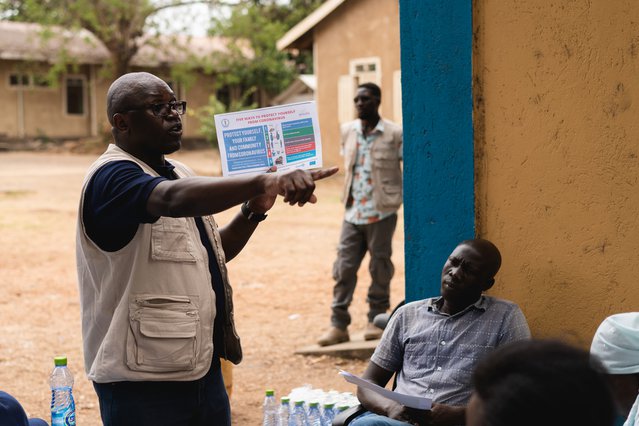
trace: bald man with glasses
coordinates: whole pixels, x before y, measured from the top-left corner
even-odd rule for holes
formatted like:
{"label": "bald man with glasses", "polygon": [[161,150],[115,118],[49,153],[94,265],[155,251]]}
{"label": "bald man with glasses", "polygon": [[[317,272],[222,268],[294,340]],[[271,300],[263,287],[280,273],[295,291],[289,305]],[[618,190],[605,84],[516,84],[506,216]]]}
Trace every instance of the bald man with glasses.
{"label": "bald man with glasses", "polygon": [[[293,206],[316,202],[314,182],[334,174],[338,168],[226,178],[196,177],[187,166],[164,157],[180,149],[183,130],[181,116],[186,112],[186,102],[177,100],[172,90],[163,80],[149,73],[129,73],[117,79],[107,92],[107,113],[114,141],[89,169],[83,185],[78,220],[76,252],[81,301],[83,340],[86,372],[98,395],[102,420],[105,425],[127,426],[231,425],[230,408],[220,369],[220,357],[238,364],[243,357],[233,319],[232,293],[225,264],[241,251],[278,196]],[[237,208],[237,214],[227,225],[218,229],[212,215],[230,208]]]}

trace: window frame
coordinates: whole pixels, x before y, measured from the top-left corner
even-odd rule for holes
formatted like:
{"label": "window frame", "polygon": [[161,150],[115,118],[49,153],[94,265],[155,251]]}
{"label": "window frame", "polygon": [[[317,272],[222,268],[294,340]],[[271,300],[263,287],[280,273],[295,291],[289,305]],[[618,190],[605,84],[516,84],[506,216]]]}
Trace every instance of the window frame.
{"label": "window frame", "polygon": [[[381,58],[377,56],[373,57],[368,57],[356,58],[349,61],[349,74],[357,79],[358,84],[364,83],[369,81],[374,83],[381,87],[382,77]],[[359,76],[373,74],[374,74],[376,78],[372,79],[363,79]],[[375,71],[368,70],[371,64],[375,64]],[[358,71],[357,68],[359,66],[364,66],[364,71]]]}
{"label": "window frame", "polygon": [[[22,90],[32,87],[32,81],[31,77],[29,73],[24,73],[16,71],[8,73],[6,82],[9,89],[16,90]],[[20,81],[26,77],[28,83],[24,84],[15,84],[15,85],[11,83],[11,77],[16,76]]]}
{"label": "window frame", "polygon": [[[87,77],[81,74],[69,74],[64,76],[64,89],[62,99],[63,97],[63,112],[64,116],[78,118],[86,118],[88,114],[88,82]],[[82,113],[69,113],[68,92],[68,83],[70,79],[78,79],[82,81]]]}

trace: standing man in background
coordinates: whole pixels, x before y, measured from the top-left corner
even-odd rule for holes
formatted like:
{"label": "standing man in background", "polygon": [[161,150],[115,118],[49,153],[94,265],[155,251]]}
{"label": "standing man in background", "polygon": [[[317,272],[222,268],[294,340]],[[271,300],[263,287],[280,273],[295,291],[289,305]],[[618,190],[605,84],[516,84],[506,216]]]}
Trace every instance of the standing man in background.
{"label": "standing man in background", "polygon": [[383,331],[372,323],[376,315],[387,311],[389,307],[390,281],[395,270],[391,260],[393,235],[397,221],[397,211],[402,201],[402,172],[400,164],[402,157],[402,130],[397,124],[381,118],[378,111],[381,101],[381,89],[374,83],[359,84],[354,101],[358,116],[357,120],[344,124],[341,129],[341,152],[344,157],[345,171],[345,184],[342,197],[346,208],[336,260],[333,269],[334,286],[332,307],[331,328],[317,341],[321,347],[349,341],[348,325],[352,322],[348,309],[352,300],[357,280],[357,273],[366,252],[370,253],[369,269],[371,277],[367,298],[369,304],[368,321],[364,334],[366,341],[380,338]]}

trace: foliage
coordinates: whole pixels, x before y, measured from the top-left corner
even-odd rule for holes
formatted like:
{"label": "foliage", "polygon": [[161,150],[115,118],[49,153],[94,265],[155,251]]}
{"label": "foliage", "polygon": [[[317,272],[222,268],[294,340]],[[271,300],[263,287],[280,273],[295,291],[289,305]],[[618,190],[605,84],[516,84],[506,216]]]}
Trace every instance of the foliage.
{"label": "foliage", "polygon": [[[200,118],[202,125],[201,131],[212,143],[216,144],[216,135],[212,118],[213,114],[252,108],[265,104],[268,98],[282,91],[300,71],[311,71],[311,57],[306,52],[292,59],[288,53],[277,50],[276,41],[326,0],[68,0],[0,0],[0,19],[40,23],[45,27],[41,35],[44,40],[52,35],[49,26],[57,25],[70,29],[85,29],[93,33],[107,48],[111,57],[106,69],[109,76],[116,77],[129,71],[132,59],[144,44],[161,46],[157,34],[161,34],[164,26],[151,18],[161,10],[181,7],[189,4],[204,3],[212,7],[218,7],[219,15],[211,24],[210,34],[225,37],[229,42],[229,52],[210,59],[209,63],[196,62],[193,58],[185,63],[171,66],[171,73],[174,80],[186,85],[193,80],[192,69],[198,67],[208,73],[216,73],[216,86],[239,89],[234,91],[244,93],[237,99],[232,97],[225,103],[213,95],[205,107],[190,113]],[[60,54],[60,60],[49,69],[49,81],[56,82],[58,76],[74,65],[74,59],[63,50]],[[184,25],[188,25],[188,19],[184,19]]]}
{"label": "foliage", "polygon": [[118,76],[129,71],[132,58],[145,43],[153,43],[157,38],[149,37],[149,33],[159,33],[158,24],[152,22],[150,18],[161,10],[197,3],[208,3],[212,5],[224,4],[222,0],[45,0],[0,0],[0,17],[11,20],[40,23],[46,27],[42,36],[47,37],[46,26],[56,25],[71,29],[86,29],[93,33],[106,47],[110,53],[110,75]]}
{"label": "foliage", "polygon": [[[236,41],[229,54],[216,58],[215,67],[224,69],[219,82],[223,85],[234,85],[246,88],[256,87],[258,94],[275,95],[287,86],[298,71],[310,72],[311,62],[309,54],[302,54],[293,61],[287,53],[276,50],[275,42],[288,30],[326,0],[89,0],[0,0],[0,18],[18,21],[35,22],[44,25],[43,39],[52,36],[46,26],[57,25],[71,29],[88,29],[107,47],[111,57],[105,74],[116,77],[129,71],[132,58],[144,44],[158,43],[158,39],[148,35],[161,33],[164,25],[151,19],[161,10],[199,3],[218,8],[219,17],[212,22],[211,33],[223,36]],[[49,73],[49,80],[53,82],[74,60],[61,51],[59,63],[54,66]],[[184,65],[171,76],[180,81],[187,80],[191,69],[202,64],[190,63]],[[247,59],[246,43],[253,53]],[[187,16],[183,21],[186,27],[189,21]]]}
{"label": "foliage", "polygon": [[256,108],[258,104],[252,103],[248,103],[248,99],[253,95],[254,90],[247,90],[239,100],[231,101],[228,107],[214,95],[210,96],[206,106],[200,108],[194,112],[188,111],[189,115],[193,115],[199,119],[201,124],[199,131],[213,147],[217,148],[218,144],[215,124],[213,118],[214,115],[224,113]]}
{"label": "foliage", "polygon": [[[299,64],[310,64],[310,56],[301,56],[302,60],[298,63],[292,61],[288,54],[277,50],[276,43],[287,31],[310,13],[326,0],[290,0],[288,4],[277,0],[240,0],[236,6],[230,8],[229,16],[212,21],[211,34],[221,36],[234,41],[230,46],[229,53],[217,58],[217,85],[244,88],[241,99],[230,99],[227,105],[216,96],[211,96],[207,105],[192,113],[200,119],[201,124],[200,131],[213,146],[217,148],[217,136],[213,115],[223,113],[256,108],[261,103],[265,103],[265,99],[256,99],[255,95],[266,94],[266,97],[274,95],[286,88],[300,69]],[[247,41],[250,48],[250,55],[245,54]]]}
{"label": "foliage", "polygon": [[[287,53],[276,50],[276,43],[288,30],[322,4],[324,0],[290,0],[287,4],[277,0],[243,0],[231,9],[230,17],[215,19],[212,24],[211,33],[229,38],[237,41],[236,46],[229,54],[219,60],[224,71],[220,77],[224,84],[246,87],[255,87],[269,95],[275,95],[288,86],[294,77],[300,70],[300,64],[309,71],[309,56],[301,56],[297,63],[292,60]],[[247,58],[239,47],[243,40],[248,42],[252,51],[252,58]]]}

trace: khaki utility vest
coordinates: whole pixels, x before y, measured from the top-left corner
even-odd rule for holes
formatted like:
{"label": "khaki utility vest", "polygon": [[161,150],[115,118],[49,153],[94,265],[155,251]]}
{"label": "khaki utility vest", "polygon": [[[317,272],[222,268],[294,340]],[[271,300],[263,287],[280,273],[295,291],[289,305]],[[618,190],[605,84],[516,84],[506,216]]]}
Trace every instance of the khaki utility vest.
{"label": "khaki utility vest", "polygon": [[[384,132],[376,138],[371,145],[373,190],[373,199],[376,210],[382,213],[390,213],[396,211],[402,203],[402,173],[400,165],[401,160],[399,154],[402,141],[402,129],[396,124],[383,118]],[[342,202],[347,205],[353,180],[353,168],[357,155],[357,132],[354,125],[357,122],[350,122],[341,125],[341,141],[344,158],[345,182],[342,194]]]}
{"label": "khaki utility vest", "polygon": [[[154,224],[140,224],[134,237],[126,246],[115,252],[102,251],[87,235],[82,218],[85,192],[88,183],[97,169],[109,162],[123,160],[135,162],[149,175],[159,176],[152,168],[115,145],[110,145],[105,153],[95,161],[88,171],[83,184],[78,220],[76,251],[81,307],[85,368],[89,379],[99,383],[123,381],[190,381],[203,377],[210,367],[213,351],[213,326],[216,312],[207,252],[201,241],[195,220],[191,218],[160,217]],[[220,236],[212,216],[202,217],[221,272],[224,284],[227,316],[224,320],[224,348],[218,348],[221,355],[237,364],[242,358],[241,346],[233,322],[232,292],[229,283]],[[192,171],[181,163],[172,160],[177,176],[181,178],[194,175]]]}

